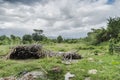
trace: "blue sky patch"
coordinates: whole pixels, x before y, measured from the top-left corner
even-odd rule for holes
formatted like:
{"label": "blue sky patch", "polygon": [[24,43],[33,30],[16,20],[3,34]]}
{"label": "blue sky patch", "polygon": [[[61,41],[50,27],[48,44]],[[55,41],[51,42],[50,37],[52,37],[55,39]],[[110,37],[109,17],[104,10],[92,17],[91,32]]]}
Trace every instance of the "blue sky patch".
{"label": "blue sky patch", "polygon": [[116,0],[108,0],[107,4],[113,4],[115,1]]}

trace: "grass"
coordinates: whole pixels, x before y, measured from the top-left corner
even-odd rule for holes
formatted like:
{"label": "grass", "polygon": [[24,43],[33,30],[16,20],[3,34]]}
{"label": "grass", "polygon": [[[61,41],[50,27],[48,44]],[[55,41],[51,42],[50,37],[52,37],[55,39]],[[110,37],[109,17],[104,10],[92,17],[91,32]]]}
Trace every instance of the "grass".
{"label": "grass", "polygon": [[[51,50],[56,52],[61,51],[61,52],[73,51],[77,50],[80,46],[81,47],[78,53],[82,55],[84,58],[80,60],[76,63],[74,63],[71,65],[66,65],[61,63],[61,59],[59,58],[54,58],[56,57],[51,58],[37,59],[38,60],[33,59],[29,60],[6,60],[1,58],[0,61],[0,77],[10,76],[12,75],[19,76],[18,74],[23,71],[30,71],[38,69],[39,69],[40,71],[42,66],[48,73],[50,80],[55,80],[53,79],[60,80],[64,80],[64,74],[68,72],[68,71],[72,73],[73,74],[75,74],[75,78],[72,79],[75,80],[83,80],[87,77],[90,77],[91,79],[92,80],[120,80],[120,56],[114,55],[109,55],[107,52],[107,47],[106,45],[98,46],[89,46],[85,44],[81,43],[77,44],[71,44],[63,43],[59,44],[53,43],[55,44],[44,44],[44,49]],[[50,72],[49,72],[53,66],[59,66],[62,70],[63,71],[60,75],[54,74]],[[0,55],[4,55],[10,51],[9,48],[11,46],[0,46]],[[92,69],[96,69],[97,70],[97,74],[88,74],[88,71]],[[92,58],[95,60],[93,61],[89,61],[88,58]],[[102,55],[94,55],[95,51],[96,52]],[[93,47],[95,49],[88,49],[89,47]]]}
{"label": "grass", "polygon": [[10,50],[9,49],[10,46],[8,45],[0,45],[0,54],[1,56],[9,53]]}

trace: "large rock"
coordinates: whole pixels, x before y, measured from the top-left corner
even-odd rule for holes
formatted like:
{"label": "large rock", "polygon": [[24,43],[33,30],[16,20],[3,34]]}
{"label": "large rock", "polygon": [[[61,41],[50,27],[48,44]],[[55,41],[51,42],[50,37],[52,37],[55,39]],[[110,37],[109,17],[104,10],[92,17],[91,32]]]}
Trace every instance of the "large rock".
{"label": "large rock", "polygon": [[0,80],[17,80],[17,78],[13,76],[9,76],[11,77],[0,78]]}
{"label": "large rock", "polygon": [[39,80],[37,79],[42,80],[46,79],[46,78],[45,74],[41,71],[31,71],[33,72],[29,72],[24,75],[20,78],[17,80]]}
{"label": "large rock", "polygon": [[31,71],[33,72],[29,72],[25,74],[20,77],[16,77],[12,76],[8,77],[0,78],[0,80],[47,80],[47,78],[44,72],[40,71]]}

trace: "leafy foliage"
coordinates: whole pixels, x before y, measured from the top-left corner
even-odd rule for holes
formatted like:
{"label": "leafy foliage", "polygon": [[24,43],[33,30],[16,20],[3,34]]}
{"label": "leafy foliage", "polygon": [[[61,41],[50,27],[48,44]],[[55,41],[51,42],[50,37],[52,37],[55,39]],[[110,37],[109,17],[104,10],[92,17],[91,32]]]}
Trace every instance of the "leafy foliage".
{"label": "leafy foliage", "polygon": [[88,36],[86,38],[87,42],[88,40],[90,44],[92,44],[96,45],[101,43],[102,42],[108,41],[113,38],[117,41],[119,41],[120,39],[120,18],[118,17],[116,18],[110,18],[108,19],[107,28],[105,29],[106,28],[94,29],[90,29],[93,31],[89,32],[88,31]]}
{"label": "leafy foliage", "polygon": [[109,32],[110,37],[113,38],[117,38],[119,33],[120,33],[120,17],[116,17],[118,18],[109,18],[108,21],[107,29]]}
{"label": "leafy foliage", "polygon": [[32,41],[32,36],[28,34],[27,34],[22,37],[23,43],[27,43],[27,42],[31,43]]}
{"label": "leafy foliage", "polygon": [[63,42],[63,40],[62,36],[58,36],[57,39],[58,44],[59,43]]}

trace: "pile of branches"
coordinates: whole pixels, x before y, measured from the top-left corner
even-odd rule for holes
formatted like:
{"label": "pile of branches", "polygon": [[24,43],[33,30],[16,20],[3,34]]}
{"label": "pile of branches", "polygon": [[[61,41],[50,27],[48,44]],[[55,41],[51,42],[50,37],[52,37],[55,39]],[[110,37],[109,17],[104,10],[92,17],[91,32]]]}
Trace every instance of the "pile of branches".
{"label": "pile of branches", "polygon": [[42,51],[42,46],[40,45],[32,45],[30,46],[18,46],[13,49],[10,53],[8,57],[10,59],[36,59],[45,57],[45,54],[43,50]]}
{"label": "pile of branches", "polygon": [[55,53],[51,51],[47,51],[43,50],[42,46],[40,45],[31,45],[27,46],[19,46],[12,48],[12,50],[7,57],[7,59],[37,59],[47,57],[58,57],[58,56],[63,58],[64,59],[81,59],[82,58],[81,55],[77,54],[77,52],[63,52]]}
{"label": "pile of branches", "polygon": [[74,52],[68,52],[70,53],[63,54],[63,58],[66,59],[82,59],[82,56]]}

